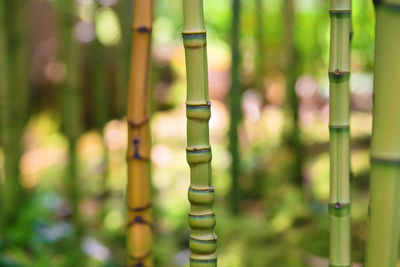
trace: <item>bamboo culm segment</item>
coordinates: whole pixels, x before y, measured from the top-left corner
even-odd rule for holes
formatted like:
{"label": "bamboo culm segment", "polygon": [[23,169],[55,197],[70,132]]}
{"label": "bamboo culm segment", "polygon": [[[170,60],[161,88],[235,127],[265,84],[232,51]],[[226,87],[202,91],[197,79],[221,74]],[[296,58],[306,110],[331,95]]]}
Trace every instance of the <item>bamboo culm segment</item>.
{"label": "bamboo culm segment", "polygon": [[376,15],[374,85],[373,120],[371,147],[370,209],[369,228],[367,241],[366,262],[366,267],[397,267],[398,247],[398,228],[400,221],[399,205],[400,201],[400,101],[400,77],[399,73],[400,65],[400,27],[400,0],[387,1],[375,1]]}
{"label": "bamboo culm segment", "polygon": [[330,185],[329,211],[330,223],[330,257],[329,259],[330,267],[351,267],[351,241],[350,200],[350,133],[349,129],[350,111],[350,91],[349,87],[350,67],[350,45],[351,21],[351,0],[330,0],[331,35],[329,72],[330,88]]}
{"label": "bamboo culm segment", "polygon": [[203,4],[202,0],[183,0],[184,12],[184,25],[183,38],[185,50],[187,81],[187,160],[189,164],[191,173],[190,186],[188,192],[188,197],[190,202],[189,223],[191,230],[189,245],[191,250],[190,261],[190,267],[213,267],[217,266],[217,258],[216,254],[217,242],[217,238],[214,229],[216,220],[212,207],[214,200],[214,189],[212,185],[211,162],[212,155],[209,140],[209,127],[208,123],[211,116],[208,87],[208,75],[206,41],[206,33],[204,24],[203,9]]}
{"label": "bamboo culm segment", "polygon": [[127,118],[128,122],[128,147],[127,151],[128,173],[127,198],[126,199],[128,211],[127,236],[128,266],[142,266],[149,267],[153,266],[152,252],[153,242],[153,226],[150,166],[150,151],[151,143],[149,121],[150,113],[149,104],[149,69],[150,57],[151,35],[153,16],[153,2],[148,0],[138,0],[134,2],[134,9],[132,29],[133,40],[132,45],[130,76]]}

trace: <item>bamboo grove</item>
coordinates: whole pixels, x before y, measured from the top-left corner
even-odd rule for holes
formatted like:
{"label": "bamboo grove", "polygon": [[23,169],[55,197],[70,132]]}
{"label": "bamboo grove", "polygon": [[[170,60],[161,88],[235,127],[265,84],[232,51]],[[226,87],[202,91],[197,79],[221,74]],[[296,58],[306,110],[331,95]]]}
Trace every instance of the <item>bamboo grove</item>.
{"label": "bamboo grove", "polygon": [[134,11],[132,28],[133,34],[133,38],[131,54],[131,66],[129,92],[129,99],[127,108],[128,132],[128,141],[127,158],[128,164],[127,207],[128,208],[127,239],[128,258],[129,266],[153,266],[152,259],[153,227],[152,205],[150,171],[150,141],[151,143],[149,123],[150,118],[149,99],[149,70],[151,35],[153,15],[153,5],[152,1],[139,0],[134,2]]}
{"label": "bamboo grove", "polygon": [[330,225],[330,266],[351,266],[350,241],[351,237],[350,232],[350,140],[350,90],[349,86],[350,70],[350,43],[351,21],[351,0],[345,1],[331,0],[330,5],[331,29],[330,61],[329,68],[330,90],[330,115],[329,119],[330,141],[330,194],[329,203]]}
{"label": "bamboo grove", "polygon": [[179,266],[202,267],[231,266],[312,266],[347,267],[363,265],[367,267],[394,267],[399,266],[400,182],[400,0],[351,0],[307,1],[229,0],[217,2],[198,0],[163,1],[145,0],[99,0],[77,1],[49,0],[0,0],[0,266]]}

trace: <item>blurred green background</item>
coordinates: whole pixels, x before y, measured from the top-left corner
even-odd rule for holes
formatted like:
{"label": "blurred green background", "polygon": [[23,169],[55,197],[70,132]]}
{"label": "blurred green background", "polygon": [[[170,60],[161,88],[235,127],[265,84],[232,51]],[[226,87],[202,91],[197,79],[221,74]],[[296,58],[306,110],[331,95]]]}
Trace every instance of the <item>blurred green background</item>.
{"label": "blurred green background", "polygon": [[[6,4],[0,35],[8,45],[8,55],[20,43],[25,54],[19,62],[8,58],[9,77],[11,84],[22,77],[26,77],[26,100],[22,103],[14,96],[16,114],[22,113],[23,127],[16,143],[21,149],[19,160],[19,184],[21,188],[12,216],[3,226],[0,238],[0,266],[125,266],[125,203],[126,171],[125,154],[127,131],[124,117],[126,105],[132,8],[132,0],[77,0],[70,14],[65,15],[69,0],[24,0],[21,8],[9,3],[21,0],[2,1]],[[329,148],[328,113],[329,1],[311,0],[295,0],[295,13],[291,15],[283,10],[283,0],[242,0],[240,30],[241,106],[242,116],[239,124],[240,184],[239,214],[231,214],[229,193],[231,186],[230,168],[232,160],[228,147],[230,70],[231,64],[231,0],[204,0],[204,7],[208,37],[209,80],[212,111],[210,134],[213,153],[213,181],[216,193],[216,203],[219,267],[252,266],[296,267],[307,266],[316,267],[328,265],[328,242]],[[183,26],[182,0],[155,1],[151,73],[152,115],[151,122],[153,146],[151,154],[156,240],[154,253],[155,265],[161,267],[188,266],[188,244],[189,228],[187,224],[189,173],[185,152],[186,138],[185,96],[186,90],[184,50],[180,34]],[[353,0],[353,22],[351,96],[352,241],[354,262],[363,262],[367,225],[368,199],[369,146],[371,127],[373,49],[374,45],[374,17],[372,1]],[[297,97],[297,121],[292,119],[285,96],[286,88],[293,89]],[[77,179],[72,190],[69,168],[71,150],[75,150]],[[293,135],[285,133],[295,128],[298,133],[299,148],[293,149]],[[0,156],[1,184],[4,180],[4,142]],[[294,35],[293,44],[288,44],[283,33],[292,31]],[[71,98],[66,87],[72,84],[78,97]],[[294,16],[293,28],[284,23],[288,16]],[[287,50],[292,49],[294,60],[288,65]],[[64,34],[73,31],[73,40],[66,39]],[[75,83],[66,83],[73,74]],[[74,208],[78,219],[71,219]],[[301,173],[294,172],[300,166]]]}

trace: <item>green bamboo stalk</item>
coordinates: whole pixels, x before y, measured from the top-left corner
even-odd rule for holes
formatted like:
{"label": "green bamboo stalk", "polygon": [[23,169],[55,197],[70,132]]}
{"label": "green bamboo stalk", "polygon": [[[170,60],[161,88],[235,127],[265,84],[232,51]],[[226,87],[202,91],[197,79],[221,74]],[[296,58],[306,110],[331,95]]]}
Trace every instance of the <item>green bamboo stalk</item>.
{"label": "green bamboo stalk", "polygon": [[151,183],[150,166],[150,157],[151,139],[149,123],[150,119],[150,102],[149,75],[151,36],[153,17],[153,1],[145,0],[134,1],[134,10],[132,28],[133,40],[132,45],[130,77],[127,117],[128,123],[128,147],[127,151],[128,171],[127,200],[126,200],[128,211],[128,222],[127,245],[129,266],[153,266],[153,259],[152,255],[153,243],[153,224]]}
{"label": "green bamboo stalk", "polygon": [[301,186],[302,184],[302,158],[301,153],[300,132],[298,122],[299,117],[298,114],[298,99],[296,94],[295,87],[299,65],[298,60],[296,60],[297,53],[294,39],[295,11],[293,0],[285,0],[283,7],[283,47],[285,63],[284,64],[284,69],[286,84],[286,94],[284,106],[285,114],[284,139],[284,143],[290,150],[293,156],[293,163],[289,170],[291,180]]}
{"label": "green bamboo stalk", "polygon": [[232,26],[231,33],[232,37],[231,50],[232,63],[231,72],[230,109],[230,114],[229,147],[232,159],[231,169],[231,175],[232,183],[230,195],[231,201],[231,210],[233,214],[238,214],[241,194],[239,181],[240,175],[240,157],[238,139],[238,131],[241,115],[241,107],[240,99],[241,95],[240,72],[240,51],[239,47],[240,35],[240,0],[233,0],[232,5]]}
{"label": "green bamboo stalk", "polygon": [[[28,116],[28,88],[28,49],[27,26],[28,21],[27,18],[27,6],[25,0],[17,0],[13,1],[8,1],[8,10],[7,15],[10,22],[9,33],[9,51],[11,59],[10,62],[10,76],[11,78],[10,83],[13,88],[15,110],[19,110],[15,115],[17,125],[18,143],[23,133],[23,129]],[[17,153],[21,154],[20,148]]]}
{"label": "green bamboo stalk", "polygon": [[116,86],[115,101],[115,105],[116,111],[118,116],[122,116],[125,112],[127,106],[128,88],[127,84],[129,84],[129,70],[131,50],[132,32],[131,28],[131,24],[133,13],[133,0],[121,0],[119,2],[117,10],[120,17],[122,37],[122,39],[117,48],[118,52],[117,66],[116,67],[118,70],[116,74],[117,78]]}
{"label": "green bamboo stalk", "polygon": [[[100,42],[96,37],[91,44],[92,70],[92,83],[94,95],[95,124],[98,130],[102,136],[104,141],[103,130],[108,120],[109,116],[109,106],[108,85],[107,64],[107,50]],[[103,142],[103,147],[104,151],[101,165],[105,167],[102,170],[102,193],[106,194],[107,190],[108,168],[108,161],[109,157],[107,148]],[[96,7],[96,11],[100,8],[100,4],[95,3]],[[102,214],[104,215],[105,211],[103,209]]]}
{"label": "green bamboo stalk", "polygon": [[330,132],[330,194],[329,203],[330,225],[330,266],[334,267],[337,266],[351,266],[350,195],[350,127],[349,123],[350,117],[350,92],[349,88],[350,66],[350,43],[351,21],[351,0],[331,0],[330,5],[331,31],[330,60],[329,68],[330,90],[330,122],[329,126]]}
{"label": "green bamboo stalk", "polygon": [[206,43],[206,32],[204,23],[203,6],[203,0],[183,0],[184,16],[184,29],[182,34],[185,49],[187,82],[187,99],[186,103],[187,109],[187,158],[191,171],[190,186],[188,192],[188,197],[191,205],[189,215],[189,223],[191,230],[189,245],[191,250],[190,261],[190,267],[196,267],[217,266],[217,258],[216,254],[217,242],[217,237],[214,231],[215,223],[215,215],[212,209],[212,205],[214,200],[214,187],[212,186],[211,161],[212,155],[209,140],[209,127],[208,122],[211,115],[208,85],[208,73]]}
{"label": "green bamboo stalk", "polygon": [[263,20],[264,10],[264,5],[263,0],[255,0],[255,9],[256,29],[255,38],[256,45],[255,68],[255,86],[260,93],[264,95],[264,86],[265,64],[265,59],[264,36],[264,24]]}
{"label": "green bamboo stalk", "polygon": [[92,58],[92,68],[93,70],[92,77],[94,92],[95,120],[96,128],[102,131],[108,119],[108,102],[107,79],[107,69],[106,71],[107,64],[106,60],[105,49],[102,45],[98,40],[94,40],[92,44],[92,50],[91,48]]}
{"label": "green bamboo stalk", "polygon": [[[7,31],[7,22],[5,8],[5,0],[0,0],[0,123],[1,143],[4,156],[7,152],[7,145],[10,141],[9,140],[10,137],[9,133],[10,118],[11,111],[10,106],[11,99],[10,94],[8,66]],[[1,187],[1,197],[0,201],[1,207],[9,207],[8,202],[11,199],[6,195],[8,190],[6,182],[7,177],[1,177],[0,183]],[[5,223],[7,215],[7,212],[4,208],[0,210],[0,218],[1,216],[0,225],[0,230],[4,229],[3,226]],[[8,161],[6,158],[4,166],[6,170],[2,173],[6,174],[9,168],[7,165]]]}
{"label": "green bamboo stalk", "polygon": [[399,207],[400,199],[400,84],[400,77],[399,73],[400,67],[400,0],[383,0],[374,2],[376,10],[375,53],[374,80],[373,125],[372,131],[371,150],[370,207],[369,229],[367,242],[366,259],[366,267],[397,267],[398,245],[398,236],[400,220],[400,211]]}
{"label": "green bamboo stalk", "polygon": [[19,181],[19,161],[22,153],[20,144],[20,140],[23,134],[23,130],[27,115],[27,101],[28,97],[27,78],[27,69],[26,24],[26,11],[24,2],[20,0],[14,1],[6,1],[2,3],[2,9],[7,11],[2,14],[3,26],[2,32],[3,52],[2,59],[4,64],[2,94],[1,106],[2,120],[1,124],[2,132],[2,145],[5,158],[4,172],[5,174],[5,204],[4,208],[5,216],[5,220],[9,222],[13,221],[17,215],[18,206],[22,204],[26,195]]}
{"label": "green bamboo stalk", "polygon": [[61,86],[61,101],[62,123],[63,131],[68,139],[69,159],[67,169],[67,193],[72,205],[73,211],[72,218],[79,231],[79,216],[78,211],[79,197],[78,174],[76,148],[76,143],[82,131],[83,126],[82,115],[82,94],[80,85],[79,56],[79,46],[77,40],[74,35],[74,28],[76,21],[76,10],[75,1],[67,1],[59,0],[55,3],[59,13],[61,49],[61,58],[65,64],[67,71],[67,75]]}

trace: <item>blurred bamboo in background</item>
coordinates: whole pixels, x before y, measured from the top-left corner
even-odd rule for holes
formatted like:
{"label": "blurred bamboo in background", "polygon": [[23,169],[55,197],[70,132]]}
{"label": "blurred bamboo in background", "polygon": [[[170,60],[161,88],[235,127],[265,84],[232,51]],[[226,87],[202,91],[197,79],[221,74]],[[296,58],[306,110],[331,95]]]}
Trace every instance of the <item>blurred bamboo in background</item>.
{"label": "blurred bamboo in background", "polygon": [[284,0],[283,7],[283,49],[284,53],[283,57],[284,63],[285,84],[286,88],[285,93],[285,99],[284,108],[286,116],[285,119],[285,127],[283,135],[283,139],[284,143],[291,153],[292,161],[290,168],[289,167],[291,181],[298,185],[302,185],[302,162],[300,136],[299,121],[299,101],[296,92],[296,82],[298,77],[299,65],[297,58],[297,53],[295,43],[295,8],[293,0]]}
{"label": "blurred bamboo in background", "polygon": [[230,107],[230,120],[229,141],[230,145],[229,147],[232,159],[231,170],[231,175],[232,183],[230,195],[231,199],[231,207],[232,213],[237,214],[239,213],[239,206],[241,198],[240,181],[240,161],[238,128],[241,120],[241,97],[240,66],[241,59],[239,43],[240,41],[240,0],[233,0],[232,5],[232,13],[231,40],[231,55],[232,59],[231,74],[231,85],[229,97]]}
{"label": "blurred bamboo in background", "polygon": [[152,255],[153,243],[153,225],[151,184],[150,167],[150,152],[151,140],[149,123],[150,119],[149,65],[150,61],[151,36],[153,16],[153,2],[148,0],[138,0],[134,2],[133,24],[132,26],[133,36],[131,58],[129,93],[127,112],[128,128],[128,147],[127,151],[128,171],[127,201],[128,215],[127,246],[129,259],[129,266],[153,266],[153,259]]}
{"label": "blurred bamboo in background", "polygon": [[76,146],[78,139],[83,130],[82,94],[81,86],[80,65],[80,48],[75,35],[75,25],[77,20],[76,15],[76,5],[74,1],[69,1],[57,0],[55,4],[58,12],[60,27],[61,52],[59,56],[65,65],[67,74],[61,86],[61,93],[60,97],[61,111],[62,130],[66,136],[68,141],[68,160],[66,182],[66,188],[68,196],[72,206],[72,218],[79,232],[81,229],[79,221],[79,197],[80,199],[79,184],[78,156]]}
{"label": "blurred bamboo in background", "polygon": [[0,105],[1,111],[1,141],[5,158],[4,173],[4,207],[5,217],[8,222],[12,222],[16,219],[18,207],[23,203],[26,195],[19,181],[19,163],[22,152],[21,147],[21,141],[23,134],[24,126],[28,117],[28,101],[29,97],[28,84],[28,75],[27,34],[26,23],[27,25],[27,7],[24,1],[20,0],[14,1],[2,1],[1,28],[1,59],[2,69],[1,80],[2,80]]}

